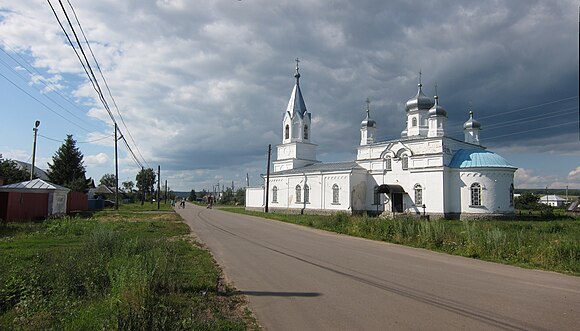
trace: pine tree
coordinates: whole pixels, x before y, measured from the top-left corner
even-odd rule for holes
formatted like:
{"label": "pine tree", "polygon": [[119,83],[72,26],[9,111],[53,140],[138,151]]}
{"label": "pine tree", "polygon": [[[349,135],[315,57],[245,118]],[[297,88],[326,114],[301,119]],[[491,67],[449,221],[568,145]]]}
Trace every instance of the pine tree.
{"label": "pine tree", "polygon": [[86,171],[83,162],[83,155],[77,147],[72,135],[68,135],[64,142],[52,158],[53,164],[48,163],[48,176],[51,182],[55,184],[64,186],[74,191],[79,191],[81,192],[86,190],[91,179],[86,179]]}

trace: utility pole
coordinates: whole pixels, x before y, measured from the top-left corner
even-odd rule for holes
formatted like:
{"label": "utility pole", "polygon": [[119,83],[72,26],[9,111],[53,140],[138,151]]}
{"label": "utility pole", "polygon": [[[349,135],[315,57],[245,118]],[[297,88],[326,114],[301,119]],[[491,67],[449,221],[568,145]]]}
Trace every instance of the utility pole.
{"label": "utility pole", "polygon": [[157,185],[157,203],[158,211],[160,208],[160,180],[161,182],[160,175],[160,165],[158,165],[158,169],[157,178],[158,176]]}
{"label": "utility pole", "polygon": [[36,144],[38,128],[39,124],[40,126],[40,122],[38,119],[35,123],[35,127],[33,129],[34,135],[33,142],[33,146],[32,159],[30,173],[30,180],[32,180],[34,179],[35,167],[35,162]]}
{"label": "utility pole", "polygon": [[167,180],[165,180],[165,196],[164,203],[167,204],[168,188],[167,184]]}
{"label": "utility pole", "polygon": [[117,123],[115,123],[114,126],[114,145],[115,165],[115,179],[116,183],[115,192],[115,209],[118,210],[119,201],[118,196],[119,190],[118,185],[119,187],[118,174],[118,153],[117,144],[118,140],[117,136],[118,130]]}
{"label": "utility pole", "polygon": [[268,205],[269,197],[269,188],[270,168],[271,148],[271,144],[269,144],[268,147],[267,167],[266,187],[265,204],[265,212],[268,213],[268,209],[269,203]]}
{"label": "utility pole", "polygon": [[[145,188],[141,187],[141,203],[142,207],[144,205],[145,197]],[[144,176],[144,168],[142,165],[141,175]],[[141,178],[142,181],[145,179]],[[149,188],[146,189],[149,190]]]}

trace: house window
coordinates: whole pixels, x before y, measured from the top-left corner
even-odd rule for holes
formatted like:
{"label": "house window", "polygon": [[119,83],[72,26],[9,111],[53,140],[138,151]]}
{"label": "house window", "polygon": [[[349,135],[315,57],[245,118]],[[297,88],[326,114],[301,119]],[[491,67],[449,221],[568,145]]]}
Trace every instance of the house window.
{"label": "house window", "polygon": [[473,183],[470,188],[471,194],[471,206],[481,206],[481,188],[480,184],[476,183]]}
{"label": "house window", "polygon": [[401,158],[402,169],[405,170],[409,169],[408,168],[408,157],[405,155],[404,154]]}
{"label": "house window", "polygon": [[332,204],[339,204],[339,186],[336,184],[335,183],[332,187],[333,195],[333,200]]}
{"label": "house window", "polygon": [[290,132],[289,134],[290,128],[288,124],[285,127],[285,139],[289,139],[289,136]]}
{"label": "house window", "polygon": [[304,125],[304,139],[307,140],[308,140],[308,125]]}
{"label": "house window", "polygon": [[305,185],[304,190],[304,203],[310,203],[309,198],[309,193],[310,189],[308,185]]}
{"label": "house window", "polygon": [[509,193],[510,201],[510,206],[513,206],[514,204],[514,187],[513,183],[511,184],[510,185],[510,189]]}
{"label": "house window", "polygon": [[412,118],[412,125],[413,127],[417,126],[417,120],[414,116],[414,118]]}
{"label": "house window", "polygon": [[302,186],[298,185],[295,187],[296,195],[296,203],[301,203],[301,187]]}
{"label": "house window", "polygon": [[277,186],[274,186],[272,189],[272,203],[277,203],[278,198],[277,193],[278,195],[278,190]]}
{"label": "house window", "polygon": [[380,187],[376,186],[374,188],[374,194],[373,205],[379,205],[380,203],[380,193],[378,192],[379,188]]}
{"label": "house window", "polygon": [[416,184],[414,187],[415,195],[415,205],[419,207],[422,206],[423,202],[422,190],[422,186],[420,184]]}
{"label": "house window", "polygon": [[388,158],[385,158],[385,170],[389,171],[392,170],[392,159],[390,157],[386,157]]}

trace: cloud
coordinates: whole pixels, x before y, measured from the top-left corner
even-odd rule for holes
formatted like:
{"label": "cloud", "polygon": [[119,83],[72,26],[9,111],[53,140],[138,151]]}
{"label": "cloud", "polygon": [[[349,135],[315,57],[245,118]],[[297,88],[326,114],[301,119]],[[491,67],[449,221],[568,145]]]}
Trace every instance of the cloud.
{"label": "cloud", "polygon": [[568,174],[568,179],[573,180],[579,180],[580,182],[580,166],[578,166]]}
{"label": "cloud", "polygon": [[84,156],[84,162],[86,166],[94,166],[107,164],[109,161],[109,157],[104,153],[98,153],[100,154]]}
{"label": "cloud", "polygon": [[[554,155],[570,155],[577,149],[577,101],[578,81],[577,49],[568,42],[577,38],[573,29],[577,16],[568,8],[577,8],[573,0],[548,2],[478,1],[444,1],[436,3],[367,1],[359,4],[344,0],[330,2],[305,0],[289,2],[212,0],[190,2],[179,0],[161,0],[145,2],[80,2],[74,6],[120,111],[105,92],[112,113],[136,155],[142,155],[150,166],[160,165],[173,173],[176,188],[207,184],[205,177],[221,176],[225,179],[253,171],[253,177],[258,177],[267,145],[281,142],[281,121],[294,81],[294,58],[300,57],[301,85],[307,107],[313,116],[312,137],[322,158],[330,160],[354,156],[359,139],[359,125],[364,116],[364,99],[371,98],[371,116],[377,121],[379,138],[390,139],[399,137],[405,123],[404,103],[415,94],[419,70],[423,71],[424,92],[433,96],[436,82],[441,104],[449,113],[447,129],[450,136],[462,139],[462,124],[468,117],[469,104],[483,127],[482,140],[485,145],[506,154],[534,151]],[[0,14],[0,45],[30,57],[34,65],[62,92],[82,101],[89,129],[88,133],[66,123],[60,129],[93,140],[112,131],[110,116],[100,103],[49,8],[29,1],[13,1],[3,4]],[[106,139],[84,147],[94,159],[85,158],[88,168],[109,162],[112,140]],[[551,175],[535,173],[531,169],[520,172],[519,180],[526,185],[544,185]],[[122,164],[132,171],[138,168],[122,145]]]}

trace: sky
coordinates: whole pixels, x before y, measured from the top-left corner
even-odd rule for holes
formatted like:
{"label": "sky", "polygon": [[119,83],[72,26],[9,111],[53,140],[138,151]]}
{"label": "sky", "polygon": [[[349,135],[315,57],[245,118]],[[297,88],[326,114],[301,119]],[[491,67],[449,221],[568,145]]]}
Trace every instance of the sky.
{"label": "sky", "polygon": [[[282,120],[295,80],[295,58],[300,58],[300,84],[308,111],[312,114],[311,140],[318,145],[318,159],[325,162],[354,160],[360,139],[360,123],[365,116],[365,100],[369,97],[371,114],[377,123],[379,140],[398,139],[405,125],[404,103],[416,94],[420,71],[424,94],[434,96],[436,84],[440,103],[448,112],[446,135],[463,140],[462,124],[469,118],[469,110],[482,125],[481,143],[519,168],[515,175],[515,188],[580,188],[578,1],[566,0],[543,1],[531,0],[458,1],[370,0],[306,0],[284,1],[258,0],[61,0],[78,34],[72,6],[113,98],[109,96],[95,63],[91,63],[111,110],[139,164],[121,140],[119,144],[119,181],[133,181],[141,166],[161,169],[161,177],[173,191],[210,190],[217,184],[238,188],[246,185],[246,173],[252,187],[261,184],[260,174],[266,173],[268,143],[274,147],[282,142]],[[50,2],[66,30],[71,33],[58,0],[0,0],[0,153],[5,158],[31,162],[34,122],[40,120],[35,164],[44,170],[68,134],[72,134],[83,156],[87,174],[97,182],[105,174],[115,172],[113,124],[51,9]],[[89,49],[80,35],[82,47],[90,57]]]}

